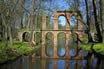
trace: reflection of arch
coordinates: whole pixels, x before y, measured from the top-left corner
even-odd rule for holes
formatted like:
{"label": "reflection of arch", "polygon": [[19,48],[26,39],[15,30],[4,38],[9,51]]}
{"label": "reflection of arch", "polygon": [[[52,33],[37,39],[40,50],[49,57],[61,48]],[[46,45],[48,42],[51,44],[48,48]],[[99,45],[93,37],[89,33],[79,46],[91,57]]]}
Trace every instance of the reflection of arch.
{"label": "reflection of arch", "polygon": [[45,37],[46,43],[45,42],[46,47],[46,51],[45,51],[47,56],[53,56],[53,49],[54,43],[53,39],[54,41],[53,33],[51,32],[47,32]]}
{"label": "reflection of arch", "polygon": [[[57,36],[59,37],[57,37],[58,41],[58,49],[57,47],[58,53],[57,51],[58,56],[63,56],[61,57],[65,56],[66,50],[65,51],[66,41],[66,34],[64,32],[60,32],[60,34],[59,32]],[[61,54],[60,55],[60,53],[61,53]]]}
{"label": "reflection of arch", "polygon": [[58,16],[58,29],[65,30],[66,28],[66,17],[61,15],[62,16]]}
{"label": "reflection of arch", "polygon": [[23,41],[29,41],[29,39],[27,39],[29,36],[29,32],[24,32],[22,36]]}

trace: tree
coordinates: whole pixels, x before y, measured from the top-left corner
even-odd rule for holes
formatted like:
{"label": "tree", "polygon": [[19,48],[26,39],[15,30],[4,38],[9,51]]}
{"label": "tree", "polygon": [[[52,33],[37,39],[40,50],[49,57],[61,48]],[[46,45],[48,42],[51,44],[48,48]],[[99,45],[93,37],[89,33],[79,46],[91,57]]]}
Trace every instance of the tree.
{"label": "tree", "polygon": [[95,0],[92,0],[93,9],[95,22],[95,25],[97,33],[98,40],[99,42],[103,42],[102,35],[100,30],[100,26],[98,21],[97,14],[96,9],[97,11],[96,7]]}
{"label": "tree", "polygon": [[87,28],[88,32],[87,30],[88,35],[88,39],[89,41],[87,42],[93,42],[92,35],[91,37],[90,30],[90,25],[88,12],[89,10],[88,9],[88,5],[87,0],[85,0],[86,8],[86,12],[87,24]]}
{"label": "tree", "polygon": [[30,29],[31,33],[30,34],[30,43],[32,46],[32,41],[35,41],[33,40],[34,36],[33,32],[34,28],[34,12],[35,0],[32,0],[32,7],[31,12],[31,16]]}

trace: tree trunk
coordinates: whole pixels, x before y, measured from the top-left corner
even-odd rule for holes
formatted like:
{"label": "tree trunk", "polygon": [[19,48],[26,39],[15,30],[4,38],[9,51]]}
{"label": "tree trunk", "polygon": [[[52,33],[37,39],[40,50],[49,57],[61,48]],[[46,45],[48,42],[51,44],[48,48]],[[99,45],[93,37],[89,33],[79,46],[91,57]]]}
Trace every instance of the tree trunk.
{"label": "tree trunk", "polygon": [[97,17],[96,7],[95,0],[92,0],[93,9],[94,13],[95,25],[97,33],[97,37],[99,42],[102,42],[103,40],[100,29]]}
{"label": "tree trunk", "polygon": [[13,46],[13,39],[12,35],[11,26],[8,26],[8,31],[9,35],[10,45]]}
{"label": "tree trunk", "polygon": [[103,9],[102,4],[102,0],[100,0],[100,19],[102,32],[103,34],[103,29],[102,18],[103,14],[102,16],[102,7]]}
{"label": "tree trunk", "polygon": [[102,35],[103,39],[104,41],[104,6],[103,8],[104,4],[104,1],[102,0],[100,0],[100,19],[102,32],[103,37]]}
{"label": "tree trunk", "polygon": [[20,29],[23,29],[23,16],[21,16],[20,19]]}
{"label": "tree trunk", "polygon": [[4,35],[5,33],[4,39],[5,37],[5,49],[8,45],[8,38],[7,27],[5,29]]}
{"label": "tree trunk", "polygon": [[88,32],[87,30],[88,36],[89,41],[87,42],[93,42],[93,41],[90,31],[90,26],[88,13],[89,9],[88,11],[88,5],[87,0],[85,0],[86,8],[86,10],[87,22],[88,27],[87,28]]}
{"label": "tree trunk", "polygon": [[32,0],[32,7],[31,12],[31,16],[30,29],[31,33],[30,34],[30,44],[32,45],[33,44],[34,36],[33,32],[34,28],[34,10],[35,0]]}

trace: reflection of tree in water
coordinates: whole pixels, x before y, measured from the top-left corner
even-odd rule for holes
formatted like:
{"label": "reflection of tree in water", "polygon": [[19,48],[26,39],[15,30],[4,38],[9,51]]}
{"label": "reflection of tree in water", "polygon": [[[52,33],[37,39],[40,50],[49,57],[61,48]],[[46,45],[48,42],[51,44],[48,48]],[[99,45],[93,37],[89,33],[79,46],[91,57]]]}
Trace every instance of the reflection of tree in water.
{"label": "reflection of tree in water", "polygon": [[53,45],[54,47],[53,38],[53,34],[51,33],[47,33],[46,38],[46,53],[48,56],[52,56],[53,54]]}

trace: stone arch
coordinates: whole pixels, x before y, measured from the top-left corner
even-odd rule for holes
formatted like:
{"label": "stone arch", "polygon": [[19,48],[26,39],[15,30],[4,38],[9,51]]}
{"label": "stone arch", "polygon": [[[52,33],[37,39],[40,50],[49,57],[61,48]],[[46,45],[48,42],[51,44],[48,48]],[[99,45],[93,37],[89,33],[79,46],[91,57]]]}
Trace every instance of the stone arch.
{"label": "stone arch", "polygon": [[[22,35],[22,41],[27,41],[28,42],[29,41],[30,33],[28,32],[24,32]],[[27,38],[28,38],[28,39],[27,40]]]}
{"label": "stone arch", "polygon": [[69,45],[70,50],[69,51],[69,55],[72,56],[76,56],[77,55],[78,43],[77,36],[78,38],[77,33],[73,32],[72,31],[69,37],[70,38]]}
{"label": "stone arch", "polygon": [[34,40],[36,44],[36,45],[40,45],[42,41],[42,33],[40,32],[35,32],[34,35]]}
{"label": "stone arch", "polygon": [[53,56],[53,52],[54,44],[54,36],[52,32],[47,32],[45,36],[45,45],[46,51],[45,52],[47,56]]}
{"label": "stone arch", "polygon": [[66,50],[65,48],[66,44],[66,34],[63,32],[59,32],[57,36],[58,44],[57,50],[58,52],[57,51],[58,56],[62,56],[61,57],[65,56]]}
{"label": "stone arch", "polygon": [[[81,39],[83,37],[81,35],[83,34],[79,31],[83,30],[82,29],[82,23],[83,22],[79,21],[80,18],[81,20],[80,12],[74,11],[58,11],[54,13],[54,30],[46,30],[46,16],[44,16],[42,22],[43,20],[42,27],[42,31],[43,29],[42,34],[42,56],[45,57],[49,57],[47,56],[46,55],[46,51],[45,53],[46,49],[45,50],[46,46],[46,44],[45,46],[46,41],[45,37],[48,31],[49,32],[53,32],[54,36],[54,55],[51,57],[48,58],[69,58],[70,60],[71,57],[69,53],[71,52],[69,52],[70,48],[69,45],[70,39],[69,35],[70,37],[70,33],[74,32],[77,33],[75,32],[80,32],[79,34],[78,34]],[[65,38],[67,39],[64,40],[66,44],[62,46],[67,46],[63,49],[65,49],[65,51],[64,55],[58,55],[58,47],[61,47],[59,46],[58,45],[58,41],[60,41],[56,39],[58,39],[58,35],[60,32],[64,32],[64,33],[66,37]],[[70,30],[70,22],[69,21],[71,16],[78,16],[78,26],[78,30]],[[63,16],[67,17],[66,24],[66,29],[64,30],[59,30],[58,27],[58,20],[59,16]],[[77,55],[76,53],[75,58],[78,57],[78,53]],[[63,56],[65,57],[62,57]]]}
{"label": "stone arch", "polygon": [[58,15],[58,30],[65,30],[66,28],[66,17],[64,15],[60,15],[59,17]]}

